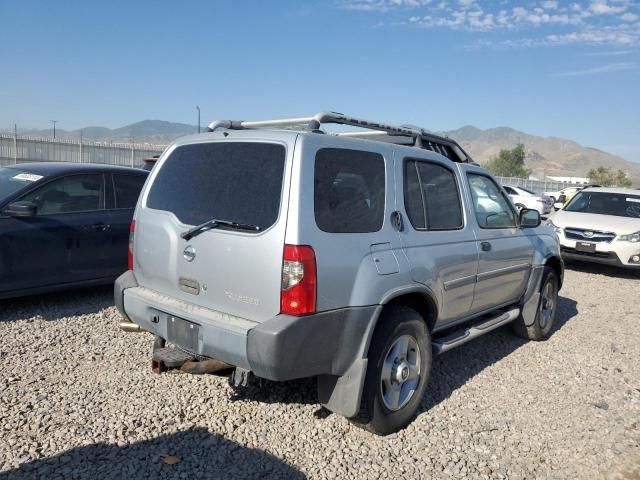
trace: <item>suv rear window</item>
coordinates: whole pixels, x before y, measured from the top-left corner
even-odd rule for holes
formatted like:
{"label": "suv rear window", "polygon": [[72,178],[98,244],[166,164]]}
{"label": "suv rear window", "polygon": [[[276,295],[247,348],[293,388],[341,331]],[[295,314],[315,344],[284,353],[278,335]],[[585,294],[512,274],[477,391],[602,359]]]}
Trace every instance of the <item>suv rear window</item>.
{"label": "suv rear window", "polygon": [[385,198],[385,176],[384,159],[380,154],[346,149],[325,148],[317,151],[315,165],[314,206],[316,223],[322,231],[334,233],[362,233],[379,231],[383,226]]}
{"label": "suv rear window", "polygon": [[162,165],[150,189],[147,200],[147,207],[172,212],[183,224],[198,225],[213,218],[254,225],[264,230],[273,225],[278,217],[280,207],[285,157],[285,147],[279,144],[239,142],[221,142],[189,145],[176,148]]}

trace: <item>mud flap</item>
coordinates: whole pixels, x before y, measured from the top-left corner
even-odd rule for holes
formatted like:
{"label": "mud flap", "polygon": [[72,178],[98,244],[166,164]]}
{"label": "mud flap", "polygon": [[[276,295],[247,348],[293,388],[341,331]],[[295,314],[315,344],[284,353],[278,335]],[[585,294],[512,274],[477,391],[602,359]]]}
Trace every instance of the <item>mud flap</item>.
{"label": "mud flap", "polygon": [[540,291],[542,278],[544,270],[544,266],[538,266],[533,269],[523,301],[522,310],[521,314],[525,324],[527,327],[532,325],[535,321],[538,309],[540,298]]}
{"label": "mud flap", "polygon": [[318,375],[318,394],[319,402],[326,408],[332,411],[348,418],[356,416],[360,410],[361,396],[365,378],[367,365],[367,358],[360,358],[353,363],[344,375],[340,376],[326,375]]}

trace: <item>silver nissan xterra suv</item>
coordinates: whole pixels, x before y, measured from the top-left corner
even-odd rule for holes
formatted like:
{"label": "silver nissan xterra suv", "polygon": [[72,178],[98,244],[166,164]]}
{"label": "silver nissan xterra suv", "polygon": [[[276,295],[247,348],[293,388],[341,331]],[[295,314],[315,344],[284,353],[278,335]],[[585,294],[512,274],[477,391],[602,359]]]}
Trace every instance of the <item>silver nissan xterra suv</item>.
{"label": "silver nissan xterra suv", "polygon": [[[209,125],[209,133],[179,138],[162,155],[142,191],[131,226],[129,270],[115,284],[115,303],[124,317],[121,328],[127,331],[148,331],[156,336],[153,361],[157,371],[181,366],[184,362],[215,359],[235,367],[230,379],[235,386],[245,384],[251,375],[277,381],[317,376],[319,403],[376,433],[385,435],[405,427],[414,417],[427,387],[433,357],[510,322],[521,337],[544,341],[552,332],[563,271],[558,241],[552,228],[540,224],[539,212],[525,209],[518,212],[490,173],[475,164],[455,141],[409,126],[395,127],[328,112],[310,117],[260,121],[216,121]],[[326,123],[359,127],[358,132],[329,133],[321,129]]]}

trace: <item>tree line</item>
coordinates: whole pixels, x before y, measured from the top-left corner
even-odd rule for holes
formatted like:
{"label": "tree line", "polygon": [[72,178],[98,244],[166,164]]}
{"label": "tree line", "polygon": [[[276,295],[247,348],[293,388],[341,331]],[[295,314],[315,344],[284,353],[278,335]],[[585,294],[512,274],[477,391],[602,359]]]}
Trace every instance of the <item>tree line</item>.
{"label": "tree line", "polygon": [[[525,149],[523,144],[518,144],[514,149],[501,149],[498,155],[491,158],[489,162],[484,166],[497,176],[508,177],[528,178],[531,174],[531,170],[526,168],[525,161]],[[587,175],[591,183],[606,187],[610,186],[627,187],[632,187],[632,182],[623,170],[609,167],[599,166],[599,167],[590,169]]]}

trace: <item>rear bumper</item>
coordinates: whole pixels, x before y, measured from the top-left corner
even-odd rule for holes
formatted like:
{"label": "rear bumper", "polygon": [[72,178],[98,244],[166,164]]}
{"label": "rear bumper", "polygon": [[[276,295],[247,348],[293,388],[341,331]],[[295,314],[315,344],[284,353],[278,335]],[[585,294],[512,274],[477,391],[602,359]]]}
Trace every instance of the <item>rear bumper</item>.
{"label": "rear bumper", "polygon": [[381,306],[356,307],[323,312],[303,317],[278,315],[261,324],[189,304],[139,286],[132,271],[124,273],[116,282],[114,295],[116,306],[123,316],[140,327],[164,338],[180,347],[179,339],[168,338],[167,323],[172,316],[199,324],[199,336],[196,354],[217,359],[238,367],[250,370],[259,377],[279,381],[322,375],[343,376],[354,362],[365,356],[369,337]]}
{"label": "rear bumper", "polygon": [[546,215],[550,213],[554,205],[550,204],[537,204],[535,208],[540,214],[541,215]]}

